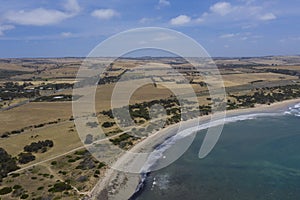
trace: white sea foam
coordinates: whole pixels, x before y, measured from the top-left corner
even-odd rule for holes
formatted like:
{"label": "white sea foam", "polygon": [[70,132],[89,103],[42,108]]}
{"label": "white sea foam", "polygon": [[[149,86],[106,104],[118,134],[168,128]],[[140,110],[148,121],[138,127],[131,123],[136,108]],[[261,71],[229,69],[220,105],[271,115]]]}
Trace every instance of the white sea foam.
{"label": "white sea foam", "polygon": [[288,115],[293,115],[299,117],[300,117],[300,103],[297,104],[293,106],[288,108],[288,109],[289,110],[284,113]]}
{"label": "white sea foam", "polygon": [[167,174],[162,174],[164,175],[160,175],[155,178],[154,179],[153,184],[155,181],[155,186],[156,186],[161,190],[167,190],[169,187],[169,175]]}
{"label": "white sea foam", "polygon": [[240,121],[254,119],[258,117],[273,116],[283,115],[279,113],[256,113],[254,114],[248,114],[229,117],[228,117],[224,119],[220,119],[213,121],[208,122],[195,127],[191,127],[184,130],[171,137],[166,140],[153,151],[149,156],[144,166],[141,171],[142,173],[146,173],[151,171],[151,167],[160,159],[164,157],[164,152],[168,149],[179,140],[189,136],[195,132],[207,129],[211,127],[219,126],[219,125]]}

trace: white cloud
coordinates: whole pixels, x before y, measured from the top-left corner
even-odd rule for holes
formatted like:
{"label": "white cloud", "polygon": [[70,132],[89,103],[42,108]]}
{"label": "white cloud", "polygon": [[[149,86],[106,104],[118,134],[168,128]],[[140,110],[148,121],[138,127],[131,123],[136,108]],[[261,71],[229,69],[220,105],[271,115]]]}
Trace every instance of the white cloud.
{"label": "white cloud", "polygon": [[176,17],[171,19],[170,22],[172,25],[183,25],[188,23],[192,20],[191,19],[189,16],[185,15],[180,15]]}
{"label": "white cloud", "polygon": [[170,1],[166,0],[159,0],[158,4],[156,8],[159,9],[162,7],[169,6],[171,5]]}
{"label": "white cloud", "polygon": [[229,34],[225,34],[220,36],[220,38],[231,38],[236,36],[240,34],[236,33],[238,34],[230,33]]}
{"label": "white cloud", "polygon": [[68,0],[64,6],[64,7],[67,11],[74,12],[78,12],[80,11],[80,7],[77,1],[78,0]]}
{"label": "white cloud", "polygon": [[246,5],[249,5],[255,2],[257,0],[242,0],[240,1],[246,3]]}
{"label": "white cloud", "polygon": [[267,7],[267,4],[263,4],[259,6],[256,4],[254,5],[255,0],[239,0],[240,4],[232,4],[225,1],[221,1],[211,5],[208,11],[204,12],[201,16],[194,20],[196,22],[206,23],[231,22],[229,23],[236,22],[247,22],[242,24],[243,28],[252,28],[258,25],[259,22],[262,21],[273,20],[277,18],[271,11],[271,9]]}
{"label": "white cloud", "polygon": [[177,38],[175,36],[164,33],[162,33],[160,34],[152,40],[155,41],[159,41],[157,42],[161,41],[172,40]]}
{"label": "white cloud", "polygon": [[139,21],[139,23],[146,24],[144,23],[149,23],[157,21],[161,19],[161,17],[150,18],[144,17],[145,18],[141,18]]}
{"label": "white cloud", "polygon": [[144,17],[145,18],[141,18],[139,21],[139,23],[147,23],[152,21],[152,18],[148,18]]}
{"label": "white cloud", "polygon": [[45,25],[56,24],[64,20],[74,16],[78,13],[80,9],[78,4],[76,0],[68,0],[64,6],[66,10],[67,11],[63,11],[52,9],[39,8],[25,11],[26,10],[12,11],[12,10],[5,13],[3,18],[7,21],[13,23],[23,25],[30,25],[41,26]]}
{"label": "white cloud", "polygon": [[3,36],[5,31],[10,30],[16,28],[12,25],[0,25],[0,36]]}
{"label": "white cloud", "polygon": [[119,15],[120,14],[116,11],[112,9],[97,9],[99,10],[95,10],[90,14],[94,17],[101,19],[110,19],[114,17]]}
{"label": "white cloud", "polygon": [[273,13],[269,13],[265,14],[259,17],[259,19],[264,21],[273,20],[277,18]]}
{"label": "white cloud", "polygon": [[226,2],[219,2],[215,4],[210,7],[210,11],[214,13],[218,14],[222,16],[224,16],[230,13],[233,9],[233,8],[230,3]]}
{"label": "white cloud", "polygon": [[283,38],[279,40],[281,43],[286,42],[296,42],[294,41],[299,42],[300,40],[300,36],[294,36],[296,37],[291,37]]}
{"label": "white cloud", "polygon": [[62,31],[61,36],[66,38],[67,37],[73,36],[72,35],[72,33],[70,32],[63,32]]}
{"label": "white cloud", "polygon": [[239,40],[243,41],[247,40],[251,40],[254,41],[258,39],[260,39],[263,37],[260,35],[255,35],[250,32],[241,32],[237,33],[231,33],[220,35],[219,38],[222,39]]}
{"label": "white cloud", "polygon": [[38,8],[30,11],[26,11],[22,10],[16,12],[14,11],[10,11],[5,14],[5,19],[6,19],[10,22],[17,24],[24,25],[33,25],[40,26],[58,23],[72,16],[70,16],[70,15],[60,11],[54,10],[47,10],[42,8]]}
{"label": "white cloud", "polygon": [[170,1],[164,0],[159,0],[158,5],[161,6],[167,6],[171,5]]}

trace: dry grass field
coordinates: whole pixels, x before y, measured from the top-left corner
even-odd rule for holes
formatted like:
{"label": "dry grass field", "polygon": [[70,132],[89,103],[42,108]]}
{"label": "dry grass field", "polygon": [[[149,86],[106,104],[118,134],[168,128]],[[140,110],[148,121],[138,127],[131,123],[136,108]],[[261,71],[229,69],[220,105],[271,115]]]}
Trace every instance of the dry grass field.
{"label": "dry grass field", "polygon": [[247,74],[238,74],[226,75],[222,75],[225,87],[230,87],[240,85],[251,84],[251,82],[258,81],[266,81],[268,82],[280,80],[294,80],[298,77],[286,75],[274,73],[249,73]]}
{"label": "dry grass field", "polygon": [[36,162],[58,155],[62,153],[67,152],[77,147],[82,146],[82,144],[72,121],[61,122],[61,123],[33,129],[34,130],[29,130],[21,134],[16,135],[12,135],[8,138],[0,140],[0,146],[6,149],[11,155],[16,156],[23,151],[23,147],[30,144],[30,143],[50,139],[54,141],[54,147],[50,149],[46,152],[42,154],[37,154]]}
{"label": "dry grass field", "polygon": [[48,102],[32,102],[22,106],[14,108],[13,109],[0,112],[0,120],[1,122],[0,133],[19,129],[30,126],[49,122],[59,120],[57,119],[65,120],[69,119],[72,115],[71,102],[54,102],[56,103]]}

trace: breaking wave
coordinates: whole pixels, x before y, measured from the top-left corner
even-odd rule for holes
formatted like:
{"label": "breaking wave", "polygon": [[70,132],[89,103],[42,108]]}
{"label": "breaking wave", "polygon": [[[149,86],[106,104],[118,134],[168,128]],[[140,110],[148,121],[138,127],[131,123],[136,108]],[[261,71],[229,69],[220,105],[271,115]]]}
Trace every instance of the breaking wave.
{"label": "breaking wave", "polygon": [[300,117],[300,103],[297,104],[288,108],[288,111],[285,111],[285,114],[289,115],[293,115],[299,117]]}

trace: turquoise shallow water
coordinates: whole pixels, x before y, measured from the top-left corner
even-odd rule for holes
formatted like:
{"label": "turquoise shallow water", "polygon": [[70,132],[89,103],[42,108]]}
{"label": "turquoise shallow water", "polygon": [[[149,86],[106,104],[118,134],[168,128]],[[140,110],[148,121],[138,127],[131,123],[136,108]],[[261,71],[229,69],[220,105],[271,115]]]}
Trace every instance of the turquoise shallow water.
{"label": "turquoise shallow water", "polygon": [[198,133],[193,143],[187,151],[176,161],[169,166],[158,171],[152,172],[147,179],[143,191],[136,199],[141,200],[175,200],[179,199],[196,200],[202,199],[209,200],[234,200],[263,199],[261,200],[276,199],[300,199],[300,136],[299,117],[286,115],[284,116],[260,117],[256,119],[235,122],[225,125],[220,139],[214,149],[205,159],[198,159],[198,152],[204,137],[205,130]]}

